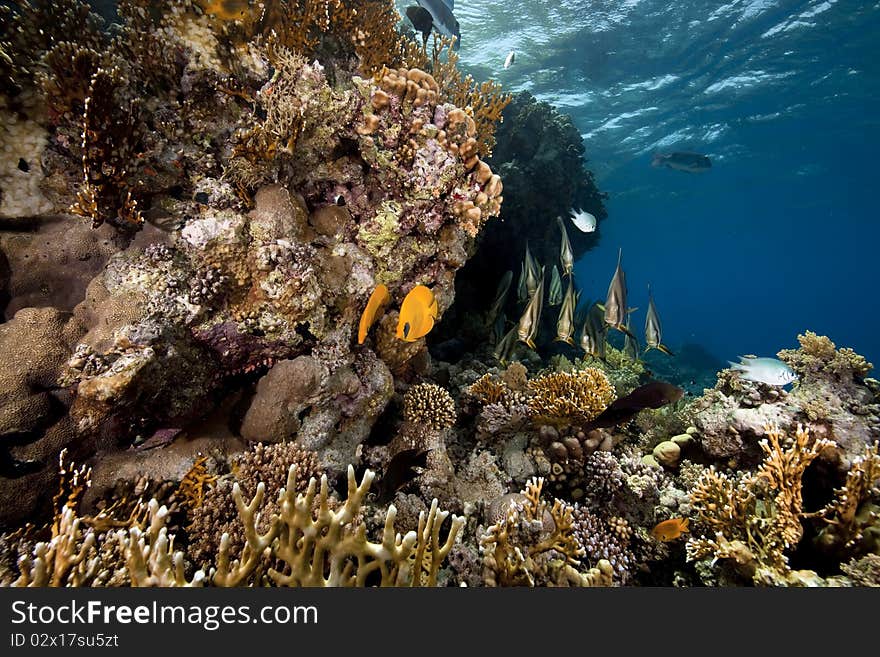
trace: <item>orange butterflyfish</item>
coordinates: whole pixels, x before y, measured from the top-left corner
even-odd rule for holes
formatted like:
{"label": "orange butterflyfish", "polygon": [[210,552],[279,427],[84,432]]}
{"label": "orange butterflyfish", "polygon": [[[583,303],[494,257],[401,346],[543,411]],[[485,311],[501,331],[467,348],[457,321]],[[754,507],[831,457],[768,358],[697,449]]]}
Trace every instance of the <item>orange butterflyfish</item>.
{"label": "orange butterflyfish", "polygon": [[417,285],[405,297],[401,307],[396,336],[405,341],[412,342],[424,336],[433,328],[434,322],[438,316],[438,305],[432,291],[423,285]]}
{"label": "orange butterflyfish", "polygon": [[672,518],[657,524],[651,531],[652,535],[661,541],[665,542],[674,540],[678,538],[684,533],[689,531],[689,519],[685,518]]}
{"label": "orange butterflyfish", "polygon": [[375,323],[385,305],[390,301],[390,295],[387,287],[383,284],[378,284],[372,293],[364,310],[360,319],[358,334],[358,344],[363,344],[370,327]]}

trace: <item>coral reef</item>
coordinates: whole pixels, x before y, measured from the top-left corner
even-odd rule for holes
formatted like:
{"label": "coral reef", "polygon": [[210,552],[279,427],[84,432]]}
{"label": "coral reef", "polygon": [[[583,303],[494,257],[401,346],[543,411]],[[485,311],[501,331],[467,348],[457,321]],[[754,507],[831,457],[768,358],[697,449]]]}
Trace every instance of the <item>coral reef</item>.
{"label": "coral reef", "polygon": [[456,415],[455,404],[448,391],[441,387],[431,383],[421,383],[410,388],[404,396],[403,407],[404,419],[409,422],[426,426],[435,429],[442,429],[450,427],[455,423]]}
{"label": "coral reef", "polygon": [[[443,62],[443,85],[421,68],[432,63],[396,32],[393,3],[373,1],[366,7],[314,0],[269,7],[261,18],[205,13],[191,2],[175,2],[155,13],[136,0],[119,3],[120,27],[110,36],[84,4],[71,0],[54,7],[35,2],[10,11],[2,49],[16,62],[2,75],[12,83],[1,107],[11,117],[4,134],[20,143],[23,171],[2,173],[4,212],[16,228],[2,237],[8,313],[35,303],[73,312],[80,333],[64,371],[52,373],[65,392],[72,435],[52,438],[35,458],[41,472],[75,432],[80,456],[148,441],[155,434],[196,425],[230,386],[257,386],[240,431],[250,441],[296,441],[336,472],[343,472],[393,393],[392,375],[410,371],[425,343],[401,350],[387,321],[377,325],[372,343],[358,348],[351,339],[369,291],[384,281],[395,306],[417,283],[430,283],[441,316],[454,299],[454,278],[487,221],[501,211],[502,183],[478,153],[504,103],[497,90],[456,74],[454,60]],[[44,411],[21,435],[42,431],[50,425]],[[50,270],[50,261],[76,263],[69,274]],[[34,477],[13,483],[0,474],[1,485],[28,488]],[[77,214],[98,228],[90,235]],[[470,107],[456,107],[453,96],[464,98]],[[4,521],[17,516],[12,508],[0,514]]]}
{"label": "coral reef", "polygon": [[802,478],[805,470],[824,449],[834,445],[826,439],[811,440],[809,429],[799,426],[790,445],[784,446],[784,436],[778,427],[766,426],[767,439],[759,443],[766,457],[756,473],[743,475],[735,479],[711,469],[705,472],[691,492],[691,500],[698,515],[699,523],[706,533],[687,541],[688,560],[711,558],[713,562],[721,560],[731,563],[738,574],[758,584],[771,585],[800,585],[815,579],[817,575],[811,571],[794,571],[789,567],[786,552],[799,543],[803,533],[801,521],[804,516],[802,490]]}
{"label": "coral reef", "polygon": [[[527,243],[539,263],[550,263],[558,257],[559,230],[553,218],[558,215],[565,219],[574,206],[590,212],[599,220],[599,231],[607,213],[604,207],[605,195],[599,191],[592,174],[585,166],[585,148],[580,133],[569,116],[561,113],[547,103],[538,101],[527,92],[518,92],[503,110],[501,122],[497,124],[496,143],[487,162],[504,180],[505,202],[500,216],[502,220],[488,223],[478,237],[476,251],[456,277],[456,303],[430,341],[432,346],[447,340],[457,340],[473,350],[485,344],[489,332],[483,322],[474,319],[483,316],[491,304],[498,282],[507,270],[518,274]],[[596,243],[597,234],[570,230],[569,235],[575,261]],[[514,304],[515,294],[510,294],[501,311],[515,321],[519,316]],[[545,313],[543,331],[549,343],[555,333],[555,326],[550,313]]]}
{"label": "coral reef", "polygon": [[530,380],[529,385],[534,394],[530,398],[528,403],[531,416],[535,422],[546,424],[567,424],[584,423],[594,418],[606,408],[615,397],[609,381],[602,371],[592,368],[587,368],[574,373],[558,372],[547,374]]}
{"label": "coral reef", "polygon": [[[174,536],[168,532],[168,509],[153,499],[141,503],[127,519],[115,519],[108,509],[93,517],[79,515],[77,508],[83,491],[89,486],[89,471],[84,467],[65,466],[62,454],[62,486],[55,498],[55,515],[48,540],[33,542],[19,539],[17,573],[3,571],[3,583],[14,586],[100,586],[111,585],[150,586],[236,586],[247,582],[283,586],[436,586],[439,569],[455,541],[464,520],[453,516],[448,530],[443,536],[441,526],[449,514],[438,509],[436,499],[419,517],[418,529],[402,535],[393,529],[396,511],[392,505],[387,512],[380,542],[371,543],[358,516],[374,475],[368,471],[358,485],[352,467],[348,471],[348,495],[343,502],[332,501],[326,476],[319,482],[313,476],[299,494],[296,479],[296,465],[291,465],[273,510],[264,506],[266,483],[258,481],[253,498],[246,503],[238,481],[231,490],[246,542],[234,551],[229,533],[223,532],[216,553],[216,568],[191,570],[184,550],[174,550]],[[248,464],[250,469],[274,468],[287,458],[276,448],[255,451]],[[294,456],[308,464],[301,451]]]}
{"label": "coral reef", "polygon": [[498,521],[489,527],[480,542],[484,551],[483,562],[485,583],[489,586],[610,586],[613,569],[608,561],[600,559],[595,567],[586,572],[576,570],[583,550],[573,536],[573,508],[556,498],[551,506],[540,498],[544,479],[538,478],[529,481],[519,498],[511,498],[500,508]]}
{"label": "coral reef", "polygon": [[852,463],[880,434],[880,407],[863,378],[870,368],[865,359],[848,349],[837,350],[830,339],[809,332],[798,337],[802,347],[796,350],[784,350],[779,353],[780,359],[789,364],[799,376],[799,381],[790,392],[780,388],[739,378],[730,370],[720,371],[716,386],[695,402],[692,411],[696,431],[694,435],[706,457],[717,463],[730,464],[736,467],[751,467],[757,464],[762,456],[757,443],[763,435],[763,426],[770,423],[792,432],[798,423],[809,423],[815,435],[834,441],[835,446],[822,455],[823,464],[834,473],[834,478],[842,480]]}

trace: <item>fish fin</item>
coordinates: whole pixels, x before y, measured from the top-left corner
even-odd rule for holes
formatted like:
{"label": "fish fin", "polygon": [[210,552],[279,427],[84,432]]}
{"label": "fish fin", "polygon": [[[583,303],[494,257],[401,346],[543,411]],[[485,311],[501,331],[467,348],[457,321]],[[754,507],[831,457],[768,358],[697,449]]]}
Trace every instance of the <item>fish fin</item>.
{"label": "fish fin", "polygon": [[662,344],[657,345],[657,349],[670,356],[674,356],[674,354],[669,348]]}
{"label": "fish fin", "polygon": [[605,306],[604,304],[596,303],[595,306],[604,312],[605,310]]}
{"label": "fish fin", "polygon": [[630,337],[631,339],[636,340],[637,339],[633,333],[623,325],[619,325],[614,327],[615,328],[626,335]]}
{"label": "fish fin", "polygon": [[636,307],[631,307],[633,308],[628,308],[626,311],[627,314],[630,314],[638,310],[640,308]]}
{"label": "fish fin", "polygon": [[680,524],[680,531],[683,532],[688,532],[689,530],[689,518],[684,518],[682,522]]}

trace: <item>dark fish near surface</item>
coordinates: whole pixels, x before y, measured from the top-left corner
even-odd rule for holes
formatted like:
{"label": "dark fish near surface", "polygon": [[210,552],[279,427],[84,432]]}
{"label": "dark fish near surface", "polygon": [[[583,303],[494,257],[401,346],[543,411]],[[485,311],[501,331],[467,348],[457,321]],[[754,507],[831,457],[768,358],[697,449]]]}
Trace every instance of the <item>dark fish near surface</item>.
{"label": "dark fish near surface", "polygon": [[427,10],[422,7],[416,6],[411,6],[406,8],[406,14],[414,29],[422,34],[423,42],[426,42],[433,26],[433,20],[431,15]]}
{"label": "dark fish near surface", "polygon": [[679,400],[684,396],[684,389],[665,382],[654,381],[636,388],[632,393],[616,400],[611,404],[598,416],[584,426],[581,430],[586,431],[599,428],[609,428],[631,419],[640,411],[648,408],[656,409]]}
{"label": "dark fish near surface", "polygon": [[694,173],[703,172],[709,170],[712,165],[709,157],[702,154],[691,152],[671,152],[669,153],[655,153],[653,157],[651,165],[655,167],[660,167],[664,166],[676,170]]}
{"label": "dark fish near surface", "polygon": [[429,450],[413,449],[408,449],[399,452],[392,457],[385,469],[379,488],[379,502],[384,503],[390,501],[395,493],[419,474],[414,468],[418,467],[422,468],[426,467],[426,460]]}
{"label": "dark fish near surface", "polygon": [[417,4],[431,14],[434,29],[443,36],[450,37],[455,37],[454,50],[458,50],[460,45],[460,29],[459,24],[452,12],[454,8],[454,4],[453,0],[416,0]]}

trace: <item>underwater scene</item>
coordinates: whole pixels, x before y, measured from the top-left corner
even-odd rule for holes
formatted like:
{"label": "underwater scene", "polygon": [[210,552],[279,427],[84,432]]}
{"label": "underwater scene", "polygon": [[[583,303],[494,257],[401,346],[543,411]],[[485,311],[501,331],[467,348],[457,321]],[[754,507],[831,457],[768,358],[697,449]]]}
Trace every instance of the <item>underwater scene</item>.
{"label": "underwater scene", "polygon": [[854,1],[455,0],[30,0],[0,6],[0,585],[33,587],[322,586],[565,587],[880,586],[880,394],[876,254],[880,233],[874,194],[880,136],[880,4]]}

